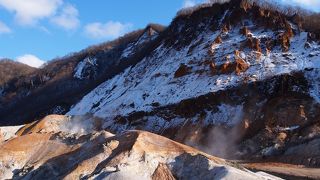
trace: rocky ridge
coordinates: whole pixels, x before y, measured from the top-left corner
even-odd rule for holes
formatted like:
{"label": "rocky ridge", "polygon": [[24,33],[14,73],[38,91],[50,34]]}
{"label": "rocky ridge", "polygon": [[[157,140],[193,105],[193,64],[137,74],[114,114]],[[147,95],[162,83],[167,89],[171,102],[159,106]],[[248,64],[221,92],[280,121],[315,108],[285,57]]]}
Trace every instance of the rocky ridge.
{"label": "rocky ridge", "polygon": [[248,179],[279,179],[277,177],[260,172],[254,173],[225,160],[208,155],[190,147],[181,144],[155,134],[141,131],[130,131],[124,132],[118,135],[114,135],[105,131],[97,131],[98,125],[92,127],[92,129],[84,129],[76,134],[70,129],[66,127],[70,122],[80,124],[84,122],[75,118],[63,116],[52,115],[38,122],[24,126],[16,132],[16,136],[0,143],[0,178],[3,179],[71,179],[190,179],[194,178],[209,179],[233,179],[237,178]]}
{"label": "rocky ridge", "polygon": [[310,153],[304,153],[303,149],[310,147],[318,147],[319,139],[319,88],[320,46],[317,34],[301,27],[295,17],[284,14],[276,10],[262,7],[249,1],[232,1],[222,4],[215,4],[203,7],[189,14],[177,16],[164,33],[167,33],[157,48],[135,65],[128,68],[122,73],[103,83],[87,95],[68,112],[69,115],[82,115],[87,114],[104,119],[103,127],[114,133],[135,129],[147,130],[198,148],[208,153],[227,158],[238,159],[250,159],[258,161],[279,161],[287,163],[300,164],[312,167],[319,167],[320,159],[320,153],[319,148],[310,148]]}

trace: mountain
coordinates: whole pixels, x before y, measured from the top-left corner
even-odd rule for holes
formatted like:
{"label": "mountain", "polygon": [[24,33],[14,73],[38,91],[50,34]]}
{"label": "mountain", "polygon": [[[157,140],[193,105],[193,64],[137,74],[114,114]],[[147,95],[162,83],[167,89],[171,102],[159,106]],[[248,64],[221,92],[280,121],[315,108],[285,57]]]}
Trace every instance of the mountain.
{"label": "mountain", "polygon": [[208,155],[199,151],[155,134],[141,131],[132,131],[124,132],[118,135],[114,135],[105,131],[94,131],[99,126],[93,126],[90,133],[87,128],[85,132],[78,131],[76,135],[72,129],[65,129],[73,123],[81,126],[82,120],[70,119],[64,116],[49,116],[30,127],[23,127],[16,134],[26,134],[22,136],[19,135],[5,142],[0,145],[0,156],[1,162],[0,179],[7,179],[49,179],[154,179],[188,179],[192,178],[211,179],[234,179],[240,177],[244,179],[280,179],[262,172],[254,173],[243,168],[239,169],[240,166],[228,161]]}
{"label": "mountain", "polygon": [[[308,178],[319,179],[320,155],[320,43],[319,14],[313,14],[300,9],[285,7],[277,7],[265,1],[251,0],[234,0],[226,2],[217,1],[180,11],[167,28],[152,24],[143,30],[134,32],[118,40],[89,48],[83,51],[52,62],[36,72],[34,76],[26,75],[21,83],[4,90],[4,98],[10,93],[17,93],[6,101],[0,100],[0,118],[2,125],[22,125],[30,122],[16,133],[21,126],[10,126],[2,129],[5,141],[1,145],[6,152],[7,146],[20,147],[19,142],[29,142],[30,151],[20,149],[25,163],[10,166],[3,174],[19,178],[46,177],[45,173],[54,173],[53,177],[73,177],[83,174],[84,179],[106,177],[112,178],[129,177],[131,172],[145,173],[148,180],[155,173],[165,179],[194,177],[193,171],[197,168],[198,176],[205,178],[222,178],[220,172],[213,171],[217,176],[201,169],[203,161],[211,161],[212,157],[206,154],[236,161],[220,160],[210,167],[222,166],[228,178],[236,177],[232,172],[265,178],[265,175],[248,173],[243,166],[254,171],[265,171],[283,178]],[[204,156],[194,158],[188,155],[182,157],[184,163],[176,170],[174,163],[181,154],[169,148],[171,142],[177,148],[192,155],[188,149]],[[127,143],[136,144],[145,152],[143,156],[130,154],[141,150],[131,148],[114,152],[122,155],[111,156],[115,148],[126,146]],[[90,152],[100,152],[99,146],[113,139],[114,148],[107,146],[99,156]],[[49,120],[35,121],[48,114],[65,114]],[[2,158],[8,158],[7,163],[18,155],[9,155],[15,150],[8,150]],[[149,148],[156,146],[153,156],[157,163],[152,164],[152,158],[146,161],[151,153]],[[35,155],[29,160],[30,152],[43,152],[39,162]],[[50,151],[56,145],[62,148],[55,152]],[[44,139],[43,145],[36,147],[39,139]],[[230,169],[230,162],[236,164],[236,169]],[[102,141],[96,142],[95,139],[101,136]],[[114,167],[123,163],[124,167]],[[156,173],[157,167],[162,172]],[[165,158],[165,162],[158,159]]]}
{"label": "mountain", "polygon": [[1,59],[0,62],[0,70],[1,68],[0,75],[0,85],[2,86],[6,83],[10,81],[15,78],[17,78],[31,74],[32,72],[36,70],[36,69],[27,65],[8,59]]}
{"label": "mountain", "polygon": [[[67,113],[71,115],[82,115],[87,114],[104,119],[104,127],[114,133],[119,133],[125,130],[137,129],[146,130],[198,148],[208,153],[227,158],[238,159],[249,159],[259,161],[274,161],[297,164],[301,164],[312,167],[319,167],[320,148],[313,148],[318,146],[320,141],[319,80],[320,55],[319,32],[310,30],[303,26],[297,15],[288,15],[273,9],[269,9],[248,1],[232,1],[224,4],[215,4],[199,8],[191,12],[179,14],[164,32],[159,46],[136,65],[128,68],[123,72],[103,83],[88,94]],[[311,149],[307,154],[304,149]]]}
{"label": "mountain", "polygon": [[[147,53],[151,47],[155,46],[157,42],[157,37],[164,27],[156,24],[150,24],[144,29],[135,31],[113,41],[90,47],[80,52],[71,54],[62,58],[56,59],[50,62],[42,68],[34,71],[30,74],[21,75],[17,74],[12,80],[5,82],[5,84],[0,84],[2,91],[0,98],[0,125],[11,125],[22,124],[33,121],[53,113],[63,114],[68,112],[69,108],[102,82],[112,77],[124,69],[137,63],[142,55],[141,53]],[[8,73],[6,77],[12,77]],[[127,54],[126,58],[123,54]]]}

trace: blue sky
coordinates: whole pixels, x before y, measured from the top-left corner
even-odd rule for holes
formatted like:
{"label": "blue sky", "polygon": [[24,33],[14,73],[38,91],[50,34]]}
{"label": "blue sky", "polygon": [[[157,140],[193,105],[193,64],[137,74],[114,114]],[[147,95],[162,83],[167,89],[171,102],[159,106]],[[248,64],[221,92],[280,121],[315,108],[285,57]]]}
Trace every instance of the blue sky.
{"label": "blue sky", "polygon": [[22,61],[34,61],[37,66],[36,59],[32,55],[42,60],[49,60],[58,56],[62,56],[72,52],[78,51],[91,45],[113,39],[128,32],[139,28],[143,28],[150,22],[168,25],[177,12],[184,4],[183,0],[161,0],[161,2],[154,0],[55,0],[0,0],[0,57],[4,57],[14,59],[19,59]]}
{"label": "blue sky", "polygon": [[[42,61],[47,61],[59,56],[63,56],[69,53],[78,51],[88,46],[116,38],[128,32],[136,29],[145,27],[149,22],[168,25],[178,10],[185,6],[191,6],[206,0],[103,0],[4,0],[0,0],[0,58],[5,57],[23,62],[33,66],[37,66],[41,65]],[[292,3],[302,4],[311,8],[320,8],[319,0],[280,0]]]}

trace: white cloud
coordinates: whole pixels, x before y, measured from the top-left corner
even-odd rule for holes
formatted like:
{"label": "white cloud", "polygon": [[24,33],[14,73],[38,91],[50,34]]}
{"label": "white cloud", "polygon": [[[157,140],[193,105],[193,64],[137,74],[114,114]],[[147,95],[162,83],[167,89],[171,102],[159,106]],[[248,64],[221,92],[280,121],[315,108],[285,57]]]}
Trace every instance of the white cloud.
{"label": "white cloud", "polygon": [[80,24],[80,20],[78,19],[79,13],[77,9],[73,6],[69,4],[65,6],[64,6],[60,14],[56,16],[51,19],[51,22],[67,30],[73,30],[77,28]]}
{"label": "white cloud", "polygon": [[320,6],[320,1],[316,0],[283,0],[283,1],[288,3],[292,2],[297,3],[308,6]]}
{"label": "white cloud", "polygon": [[183,3],[182,8],[187,8],[192,7],[199,4],[205,3],[209,3],[211,1],[209,0],[184,0]]}
{"label": "white cloud", "polygon": [[299,5],[303,7],[314,11],[318,11],[319,13],[320,9],[320,1],[318,0],[282,0],[282,2],[289,4],[294,4],[292,3]]}
{"label": "white cloud", "polygon": [[51,33],[49,29],[48,29],[44,26],[43,26],[39,25],[41,26],[36,27],[43,32],[45,32],[45,33],[50,35]]}
{"label": "white cloud", "polygon": [[0,5],[9,11],[14,13],[15,14],[15,18],[18,23],[22,25],[32,25],[36,24],[38,20],[49,17],[55,14],[56,11],[59,6],[63,4],[63,0],[0,0]]}
{"label": "white cloud", "polygon": [[4,34],[11,33],[11,30],[7,25],[0,21],[0,34]]}
{"label": "white cloud", "polygon": [[183,4],[183,8],[186,8],[195,6],[196,4],[195,0],[184,0]]}
{"label": "white cloud", "polygon": [[16,62],[17,61],[24,64],[29,65],[29,66],[38,68],[42,66],[45,62],[41,60],[37,57],[33,55],[29,54],[25,54],[27,55],[20,56],[16,58]]}
{"label": "white cloud", "polygon": [[102,38],[111,39],[116,38],[126,33],[131,30],[132,26],[132,24],[128,23],[122,24],[124,23],[110,21],[108,22],[103,24],[98,22],[92,23],[86,25],[84,30],[86,35],[92,38],[99,39],[97,38]]}

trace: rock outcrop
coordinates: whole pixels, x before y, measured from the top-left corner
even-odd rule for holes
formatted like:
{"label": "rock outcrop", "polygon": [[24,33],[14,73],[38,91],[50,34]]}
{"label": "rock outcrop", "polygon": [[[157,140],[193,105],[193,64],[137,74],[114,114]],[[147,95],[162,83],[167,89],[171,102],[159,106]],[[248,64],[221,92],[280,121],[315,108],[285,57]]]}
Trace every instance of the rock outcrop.
{"label": "rock outcrop", "polygon": [[[118,135],[114,135],[105,131],[97,131],[94,129],[81,134],[75,134],[63,127],[70,121],[70,117],[60,116],[49,116],[41,121],[24,127],[17,132],[17,137],[13,137],[0,144],[0,179],[105,179],[207,179],[279,179],[273,176],[265,174],[251,172],[235,164],[222,159],[211,156],[195,149],[173,141],[158,135],[142,131],[130,131],[124,132]],[[74,125],[81,124],[81,121],[77,122],[73,121]]]}

